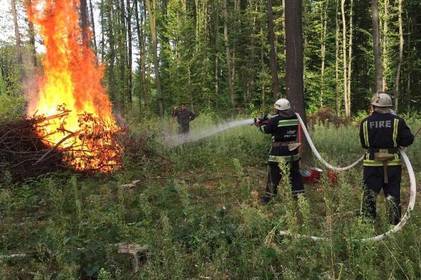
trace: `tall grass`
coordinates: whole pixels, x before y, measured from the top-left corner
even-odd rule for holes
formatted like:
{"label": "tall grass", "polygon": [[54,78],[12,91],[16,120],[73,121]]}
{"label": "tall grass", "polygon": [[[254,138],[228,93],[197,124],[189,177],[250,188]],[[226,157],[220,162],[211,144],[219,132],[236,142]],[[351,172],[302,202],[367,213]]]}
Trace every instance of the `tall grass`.
{"label": "tall grass", "polygon": [[[284,178],[279,188],[279,194],[267,207],[259,204],[258,193],[263,191],[266,181],[266,159],[271,139],[250,126],[240,127],[194,143],[170,149],[159,141],[162,128],[174,129],[174,124],[152,120],[132,123],[135,133],[148,136],[150,148],[161,155],[155,159],[144,158],[138,162],[127,162],[126,168],[109,178],[89,178],[66,174],[56,174],[15,185],[3,185],[0,189],[0,210],[2,215],[0,253],[31,252],[32,257],[21,260],[0,260],[0,279],[81,279],[145,279],[417,279],[421,277],[420,203],[418,203],[410,221],[403,231],[384,241],[376,243],[359,243],[358,239],[382,232],[388,228],[386,221],[382,199],[379,198],[380,219],[375,225],[366,223],[357,217],[361,195],[361,167],[339,175],[338,184],[331,184],[324,175],[320,184],[306,186],[306,195],[297,200],[292,197],[288,181]],[[346,164],[357,158],[362,152],[358,142],[358,130],[354,127],[335,128],[316,127],[312,134],[321,153],[334,164]],[[132,272],[130,257],[118,254],[112,245],[119,242],[135,243],[150,246],[147,260],[136,275]],[[279,236],[280,229],[302,234],[313,234],[329,237],[329,242],[318,242]],[[204,128],[219,121],[208,116],[201,115],[193,124],[193,129]],[[417,171],[421,165],[418,158],[420,145],[417,141],[408,151]],[[133,179],[140,179],[141,183],[133,188],[120,187]],[[402,196],[406,198],[405,179]]]}

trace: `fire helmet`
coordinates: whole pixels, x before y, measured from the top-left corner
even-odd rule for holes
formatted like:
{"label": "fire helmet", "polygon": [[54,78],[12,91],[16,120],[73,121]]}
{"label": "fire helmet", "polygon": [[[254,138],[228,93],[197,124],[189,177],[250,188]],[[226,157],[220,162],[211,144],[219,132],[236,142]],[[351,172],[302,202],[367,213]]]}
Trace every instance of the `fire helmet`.
{"label": "fire helmet", "polygon": [[376,107],[384,108],[393,107],[393,104],[392,99],[390,95],[383,92],[379,92],[372,97],[371,104],[372,105]]}
{"label": "fire helmet", "polygon": [[275,102],[274,107],[276,109],[280,111],[291,109],[291,107],[290,103],[287,99],[283,98],[282,98],[280,99],[279,99]]}

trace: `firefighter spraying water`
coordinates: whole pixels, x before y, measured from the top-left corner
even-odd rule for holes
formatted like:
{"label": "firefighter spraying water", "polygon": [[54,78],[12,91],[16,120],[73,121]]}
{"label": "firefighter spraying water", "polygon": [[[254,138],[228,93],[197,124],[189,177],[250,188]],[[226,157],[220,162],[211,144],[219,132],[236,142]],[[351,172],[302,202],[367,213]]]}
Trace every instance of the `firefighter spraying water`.
{"label": "firefighter spraying water", "polygon": [[256,124],[263,133],[272,134],[272,142],[268,160],[268,178],[265,193],[261,198],[261,202],[264,204],[268,203],[277,193],[277,187],[283,175],[284,175],[281,166],[287,164],[289,168],[289,178],[292,188],[293,195],[296,196],[304,192],[304,189],[300,172],[300,156],[299,151],[300,143],[298,142],[299,126],[299,122],[295,112],[292,111],[290,103],[287,99],[281,98],[275,102],[274,106],[277,114],[269,118],[266,116],[262,119],[256,119]]}
{"label": "firefighter spraying water", "polygon": [[[375,218],[375,199],[379,191],[383,189],[389,203],[390,223],[395,226],[383,234],[357,240],[363,242],[379,241],[401,230],[410,218],[410,213],[415,208],[416,188],[415,173],[405,151],[400,148],[410,145],[413,141],[414,137],[402,118],[398,118],[391,108],[392,104],[391,97],[383,93],[374,95],[372,102],[372,114],[362,122],[360,132],[361,145],[368,150],[366,154],[348,166],[342,167],[333,166],[323,159],[315,146],[305,125],[299,114],[293,112],[287,99],[278,99],[274,105],[277,112],[274,116],[266,115],[260,118],[239,120],[224,123],[199,132],[194,132],[186,136],[173,136],[165,138],[168,146],[176,146],[186,143],[198,141],[229,129],[254,123],[262,132],[272,135],[272,142],[268,162],[268,179],[265,192],[261,199],[262,204],[268,203],[276,194],[278,185],[283,175],[280,166],[288,166],[290,183],[294,197],[304,192],[303,183],[303,178],[299,168],[300,155],[299,150],[301,140],[299,136],[301,128],[315,157],[328,168],[328,177],[330,172],[342,172],[353,168],[364,160],[364,185],[363,214],[368,217]],[[410,195],[408,207],[402,219],[400,212],[400,189],[401,173],[400,158],[404,162],[408,171],[410,182]],[[310,235],[293,234],[287,230],[280,230],[278,234],[292,236],[299,238],[307,238],[317,241],[328,241],[329,238]],[[320,175],[321,169],[316,169],[316,175]]]}

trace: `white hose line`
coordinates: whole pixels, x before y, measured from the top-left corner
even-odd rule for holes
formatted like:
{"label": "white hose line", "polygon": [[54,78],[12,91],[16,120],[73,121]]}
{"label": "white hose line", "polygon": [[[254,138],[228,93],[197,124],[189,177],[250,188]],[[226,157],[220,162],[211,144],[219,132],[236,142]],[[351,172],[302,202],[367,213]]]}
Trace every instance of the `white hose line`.
{"label": "white hose line", "polygon": [[303,131],[306,138],[314,155],[318,158],[317,159],[329,169],[340,172],[345,171],[351,169],[357,165],[364,159],[364,155],[360,157],[357,161],[348,166],[344,167],[337,167],[330,164],[325,160],[322,157],[316,148],[312,140],[304,122],[303,121],[300,115],[297,112],[297,116]]}
{"label": "white hose line", "polygon": [[[415,206],[416,198],[416,179],[414,171],[411,163],[407,155],[404,150],[399,150],[408,172],[410,181],[410,198],[408,206],[406,212],[404,216],[398,224],[388,231],[382,234],[373,237],[360,239],[356,239],[355,241],[364,242],[374,242],[383,240],[389,236],[401,230],[405,225],[408,221],[413,210]],[[297,114],[307,139],[313,151],[318,159],[322,161],[328,167],[335,170],[342,171],[352,168],[362,160],[362,158],[355,163],[347,167],[341,168],[336,168],[332,166],[323,160],[314,145],[310,137],[300,116]],[[301,239],[310,239],[316,241],[329,241],[331,238],[315,236],[299,234],[295,234],[288,231],[282,231],[282,230],[278,233],[283,236],[289,236]]]}

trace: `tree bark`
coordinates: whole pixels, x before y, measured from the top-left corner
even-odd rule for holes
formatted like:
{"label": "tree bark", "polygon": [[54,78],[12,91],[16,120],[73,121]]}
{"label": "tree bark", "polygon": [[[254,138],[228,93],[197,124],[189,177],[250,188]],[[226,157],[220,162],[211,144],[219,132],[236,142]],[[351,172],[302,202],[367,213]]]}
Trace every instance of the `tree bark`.
{"label": "tree bark", "polygon": [[[260,45],[260,71],[263,72],[265,71],[265,41],[264,37],[265,36],[260,36],[261,40]],[[261,108],[265,108],[266,106],[266,93],[265,84],[263,80],[263,79],[260,80],[261,92]],[[260,35],[262,35],[264,32],[262,26],[260,26]]]}
{"label": "tree bark", "polygon": [[345,1],[347,0],[341,0],[341,4],[342,26],[342,48],[343,70],[343,93],[345,109],[345,115],[348,119],[350,116],[350,112],[348,96],[348,85],[347,80],[348,76],[347,47],[347,29],[346,22],[345,5]]}
{"label": "tree bark", "polygon": [[144,21],[143,12],[144,7],[142,7],[142,11],[140,11],[140,0],[135,0],[134,4],[135,10],[136,27],[138,40],[139,58],[140,85],[139,96],[139,108],[142,112],[142,98],[146,105],[146,79],[145,58],[145,54],[144,31],[143,29],[144,25]]}
{"label": "tree bark", "polygon": [[326,46],[327,24],[327,10],[329,6],[329,0],[325,0],[325,2],[321,2],[320,16],[322,27],[320,36],[321,50],[321,74],[320,95],[320,105],[322,108],[324,104],[324,100],[325,78],[325,72],[326,50]]}
{"label": "tree bark", "polygon": [[339,77],[339,72],[340,50],[340,43],[339,45],[340,30],[338,17],[339,11],[339,1],[341,0],[336,0],[335,24],[335,96],[336,112],[337,116],[340,116],[342,107],[341,100],[339,93],[340,84]]}
{"label": "tree bark", "polygon": [[303,77],[303,45],[302,22],[302,0],[285,0],[286,28],[286,94],[296,112],[298,112],[305,120],[304,92]]}
{"label": "tree bark", "polygon": [[376,92],[380,91],[384,91],[383,78],[383,74],[382,53],[380,41],[379,16],[378,7],[378,0],[371,0],[372,28],[373,26],[373,48],[374,52],[375,70],[375,75],[376,79],[375,90]]}
{"label": "tree bark", "polygon": [[398,8],[399,40],[399,56],[397,69],[395,81],[395,111],[398,112],[399,108],[399,89],[400,83],[401,69],[403,61],[404,41],[402,16],[403,8],[403,0],[398,0]]}
{"label": "tree bark", "polygon": [[[114,22],[114,12],[112,0],[102,0],[106,2],[103,2],[104,14],[103,13],[104,19],[104,23],[107,22],[107,26],[106,31],[108,38],[108,44],[109,52],[107,55],[108,65],[107,76],[109,93],[113,101],[117,101],[116,93],[115,78],[115,72],[114,74],[116,55],[116,45],[115,38],[113,20]],[[105,47],[105,42],[103,44]],[[117,104],[119,106],[118,101]],[[105,55],[105,49],[104,52]]]}
{"label": "tree bark", "polygon": [[[214,67],[215,65],[214,72],[214,86],[215,96],[219,96],[220,89],[219,70],[220,65],[219,60],[219,56],[218,51],[215,51],[214,58]],[[214,35],[215,39],[215,46],[216,50],[218,50],[220,42],[219,37],[219,27],[220,17],[218,13],[215,13]],[[184,11],[186,14],[186,9]],[[219,5],[216,6],[219,7]]]}
{"label": "tree bark", "polygon": [[[303,56],[303,42],[302,19],[302,0],[286,0],[285,3],[286,51],[286,93],[287,97],[291,103],[292,107],[295,112],[299,113],[305,123],[306,121],[305,107],[304,98],[304,88],[303,73],[304,69]],[[307,141],[302,139],[303,144],[301,150],[304,163],[308,163],[311,158],[311,153]]]}
{"label": "tree bark", "polygon": [[88,11],[87,0],[80,0],[80,22],[82,33],[82,41],[84,45],[89,46],[89,28]]}
{"label": "tree bark", "polygon": [[105,9],[104,0],[101,0],[100,5],[101,31],[101,40],[100,44],[101,50],[101,62],[104,63],[105,53],[105,32],[106,34],[105,25],[106,25],[105,20]]}
{"label": "tree bark", "polygon": [[[34,67],[37,67],[38,65],[36,52],[35,39],[35,35],[34,26],[31,20],[28,20],[28,30],[29,42],[31,49],[32,62]],[[25,4],[27,8],[32,6],[32,1],[30,0],[25,0]]]}
{"label": "tree bark", "polygon": [[232,66],[231,55],[231,51],[229,42],[228,23],[228,11],[227,0],[224,0],[223,6],[224,26],[224,37],[226,56],[227,70],[228,78],[228,89],[231,102],[231,104],[234,108],[236,104],[236,102],[234,92],[234,86],[232,72],[233,67]]}
{"label": "tree bark", "polygon": [[13,19],[14,27],[15,38],[16,48],[17,62],[19,65],[19,67],[23,67],[23,61],[21,43],[21,37],[19,29],[18,16],[17,11],[16,0],[11,0],[11,10]]}
{"label": "tree bark", "polygon": [[383,71],[383,90],[384,90],[388,89],[387,82],[387,77],[389,76],[390,70],[389,50],[388,46],[389,26],[389,0],[384,0],[383,4],[384,8],[383,12],[382,21],[383,31],[381,43],[382,45],[382,49]]}
{"label": "tree bark", "polygon": [[132,43],[132,27],[131,23],[132,17],[133,12],[132,14],[131,0],[127,0],[126,2],[127,16],[127,39],[128,47],[127,45],[128,51],[127,65],[128,77],[128,100],[130,107],[132,103],[133,86],[132,69],[133,48]]}
{"label": "tree bark", "polygon": [[273,14],[273,2],[272,0],[268,0],[267,3],[267,9],[268,31],[268,37],[270,45],[270,60],[269,58],[272,80],[272,91],[274,99],[275,99],[279,98],[280,94],[280,87],[278,75],[278,68],[276,48],[276,41],[275,37],[273,19],[274,21]]}
{"label": "tree bark", "polygon": [[118,44],[118,48],[119,76],[120,74],[119,81],[121,83],[120,96],[120,100],[123,112],[125,112],[129,94],[128,89],[128,80],[127,76],[128,69],[127,64],[128,66],[127,53],[127,38],[126,19],[125,12],[126,14],[125,4],[125,0],[120,0],[118,4],[118,11],[119,15],[118,22],[118,35],[119,35],[117,43]]}
{"label": "tree bark", "polygon": [[351,95],[351,91],[352,71],[352,57],[353,51],[352,53],[353,43],[353,4],[354,0],[350,0],[350,11],[349,22],[350,20],[349,29],[349,33],[348,54],[348,59],[347,80],[347,97],[348,105],[346,106],[348,110],[346,113],[347,117],[351,117],[351,105],[352,107],[351,101],[352,103]]}
{"label": "tree bark", "polygon": [[93,45],[94,49],[96,55],[98,55],[98,50],[96,37],[95,22],[94,15],[94,11],[93,7],[92,0],[89,0],[90,16],[90,21],[92,32]]}
{"label": "tree bark", "polygon": [[157,48],[158,48],[158,41],[156,21],[156,11],[157,13],[156,4],[156,0],[146,0],[145,3],[148,11],[149,17],[149,22],[151,34],[152,45],[151,47],[152,51],[154,68],[155,78],[155,83],[158,97],[159,111],[160,116],[163,117],[164,115],[164,109],[162,93],[160,77],[159,64],[159,60]]}

